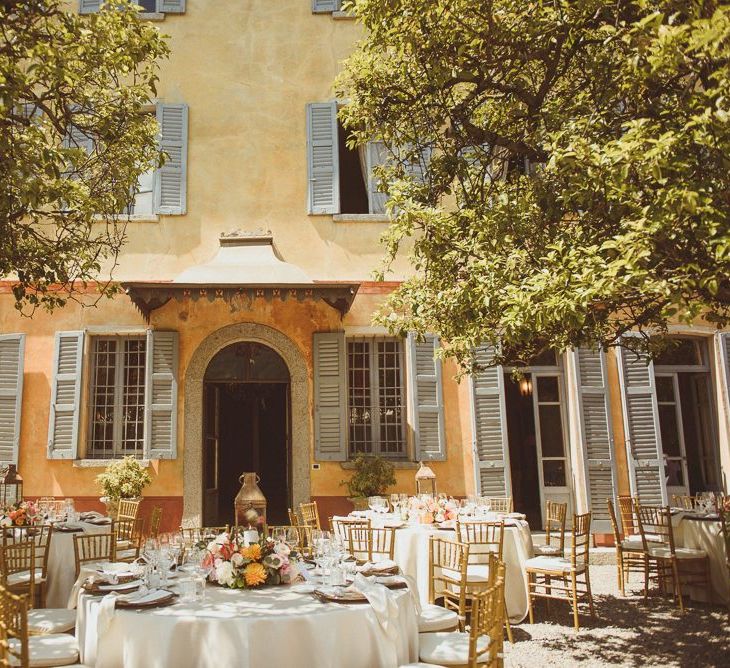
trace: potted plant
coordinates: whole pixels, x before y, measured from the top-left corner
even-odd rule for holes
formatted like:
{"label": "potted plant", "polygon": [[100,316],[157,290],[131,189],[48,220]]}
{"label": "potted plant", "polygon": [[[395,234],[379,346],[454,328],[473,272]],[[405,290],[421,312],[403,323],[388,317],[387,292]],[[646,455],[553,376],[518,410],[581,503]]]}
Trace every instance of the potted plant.
{"label": "potted plant", "polygon": [[378,496],[383,494],[389,486],[395,485],[396,481],[393,464],[379,457],[371,457],[359,454],[354,461],[354,474],[347,480],[343,480],[340,485],[346,485],[349,493],[349,499],[353,504],[355,510],[363,510],[368,508],[367,498],[371,496]]}
{"label": "potted plant", "polygon": [[132,456],[126,456],[122,459],[115,461],[108,466],[105,471],[97,476],[96,481],[101,488],[103,496],[99,499],[107,506],[107,514],[115,518],[120,499],[135,499],[140,497],[144,488],[152,481],[149,473],[139,460]]}

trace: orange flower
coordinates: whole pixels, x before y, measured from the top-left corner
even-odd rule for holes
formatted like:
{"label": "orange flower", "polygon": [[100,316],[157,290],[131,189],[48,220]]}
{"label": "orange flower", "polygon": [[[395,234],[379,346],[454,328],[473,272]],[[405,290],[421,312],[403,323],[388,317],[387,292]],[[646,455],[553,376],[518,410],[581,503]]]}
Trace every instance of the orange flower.
{"label": "orange flower", "polygon": [[244,578],[247,585],[253,587],[263,584],[267,578],[267,572],[265,568],[261,563],[253,562],[247,565],[244,570]]}
{"label": "orange flower", "polygon": [[243,547],[241,550],[241,554],[244,558],[252,561],[256,561],[260,560],[261,556],[261,546],[257,543],[253,543],[247,547]]}

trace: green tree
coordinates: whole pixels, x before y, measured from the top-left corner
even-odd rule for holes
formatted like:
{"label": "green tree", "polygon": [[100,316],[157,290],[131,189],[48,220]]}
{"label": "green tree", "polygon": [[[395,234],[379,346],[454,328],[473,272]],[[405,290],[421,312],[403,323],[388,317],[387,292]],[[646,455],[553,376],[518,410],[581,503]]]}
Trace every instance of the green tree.
{"label": "green tree", "polygon": [[[701,317],[723,326],[730,319],[730,114],[730,7],[714,0],[534,0],[350,0],[349,7],[363,24],[366,33],[336,82],[337,95],[349,101],[341,114],[354,145],[378,137],[392,148],[393,160],[380,171],[393,207],[383,274],[407,242],[415,276],[394,293],[379,319],[395,330],[437,331],[450,343],[452,355],[467,363],[470,349],[479,342],[502,343],[502,362],[521,362],[548,346],[616,345],[622,333],[633,329],[661,335],[673,320],[688,321]],[[423,180],[408,165],[428,154]],[[636,343],[654,352],[659,340],[647,335]]]}
{"label": "green tree", "polygon": [[[0,0],[0,276],[17,279],[14,289],[17,308],[30,312],[39,306],[51,309],[77,297],[79,284],[98,279],[105,262],[113,265],[125,238],[124,218],[119,216],[131,200],[139,175],[161,160],[156,142],[157,122],[142,110],[155,94],[158,60],[168,55],[166,40],[152,24],[139,20],[137,8],[126,0],[114,1],[114,9],[86,16],[69,13],[60,0]],[[102,295],[114,292],[109,279],[101,284]]]}

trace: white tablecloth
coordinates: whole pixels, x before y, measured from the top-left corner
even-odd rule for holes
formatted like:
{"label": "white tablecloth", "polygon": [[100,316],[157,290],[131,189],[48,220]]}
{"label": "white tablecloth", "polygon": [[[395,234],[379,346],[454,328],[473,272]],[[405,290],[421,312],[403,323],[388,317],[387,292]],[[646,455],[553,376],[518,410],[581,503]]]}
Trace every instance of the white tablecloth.
{"label": "white tablecloth", "polygon": [[[506,565],[505,594],[508,614],[512,622],[520,622],[526,617],[528,610],[528,599],[524,563],[534,556],[532,539],[529,527],[526,521],[508,520],[515,524],[506,525],[503,548],[503,559]],[[455,531],[437,529],[430,525],[408,525],[396,530],[394,559],[404,573],[414,578],[417,584],[420,598],[423,604],[428,603],[429,577],[429,540],[432,535],[449,540],[456,540]],[[379,524],[378,519],[373,517],[373,526]]]}
{"label": "white tablecloth", "polygon": [[205,602],[185,603],[143,611],[116,610],[109,629],[99,639],[96,630],[101,598],[82,593],[79,600],[76,632],[84,665],[108,668],[183,668],[270,667],[325,668],[393,668],[418,659],[418,633],[414,605],[407,589],[394,592],[399,607],[398,632],[395,641],[388,638],[368,603],[344,604],[321,603],[311,595],[295,593],[287,586],[240,591],[208,585]]}
{"label": "white tablecloth", "polygon": [[[76,579],[75,570],[75,562],[73,540],[74,533],[66,533],[54,530],[51,540],[48,562],[48,580],[46,598],[46,605],[50,608],[65,608],[68,602],[68,598]],[[83,527],[84,533],[104,533],[110,531],[110,525],[100,526],[84,522],[78,523]]]}
{"label": "white tablecloth", "polygon": [[[672,517],[675,542],[677,546],[700,549],[706,552],[709,558],[713,600],[715,604],[721,603],[726,604],[730,603],[730,579],[726,563],[725,545],[720,522],[706,519],[698,519],[680,513]],[[688,588],[688,592],[692,599],[703,601],[707,599],[704,591],[700,588]]]}

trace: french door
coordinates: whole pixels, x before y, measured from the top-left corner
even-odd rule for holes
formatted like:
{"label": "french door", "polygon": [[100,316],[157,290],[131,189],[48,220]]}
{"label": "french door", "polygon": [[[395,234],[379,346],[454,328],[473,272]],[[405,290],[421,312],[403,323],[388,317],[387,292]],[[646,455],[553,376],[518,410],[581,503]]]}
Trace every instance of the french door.
{"label": "french door", "polygon": [[219,485],[220,443],[220,389],[218,385],[213,383],[204,383],[204,400],[203,433],[204,440],[203,455],[204,459],[203,463],[204,527],[218,524],[219,498],[220,494]]}
{"label": "french door", "polygon": [[670,500],[673,495],[689,495],[689,482],[683,420],[678,378],[677,373],[655,373],[656,392],[659,420],[667,493]]}

